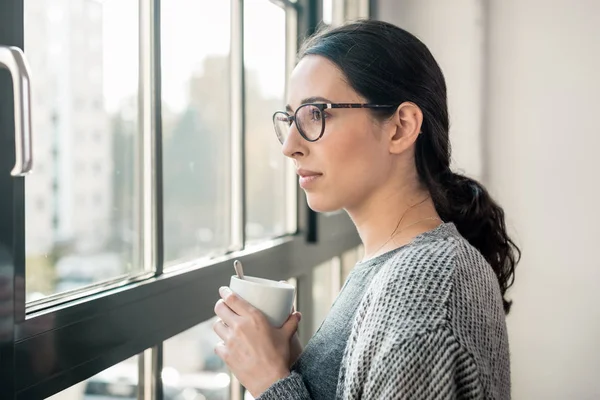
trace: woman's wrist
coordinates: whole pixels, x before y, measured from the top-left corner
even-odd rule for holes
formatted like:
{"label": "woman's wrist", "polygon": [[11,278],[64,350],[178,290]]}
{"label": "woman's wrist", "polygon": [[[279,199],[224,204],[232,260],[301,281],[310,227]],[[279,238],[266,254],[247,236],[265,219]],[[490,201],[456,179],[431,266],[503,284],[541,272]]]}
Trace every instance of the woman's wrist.
{"label": "woman's wrist", "polygon": [[266,383],[258,387],[253,390],[248,389],[255,399],[259,396],[266,391],[273,385],[277,382],[290,376],[291,374],[290,370],[286,368],[281,368],[274,371],[270,374],[269,379],[264,380]]}

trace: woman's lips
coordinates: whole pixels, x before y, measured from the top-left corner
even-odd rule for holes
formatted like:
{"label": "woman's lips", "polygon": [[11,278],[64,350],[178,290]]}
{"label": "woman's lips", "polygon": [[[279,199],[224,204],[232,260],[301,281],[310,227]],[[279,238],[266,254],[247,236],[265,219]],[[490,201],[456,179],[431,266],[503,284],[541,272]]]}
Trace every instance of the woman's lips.
{"label": "woman's lips", "polygon": [[323,176],[319,174],[319,175],[304,176],[300,176],[299,181],[300,186],[304,189],[308,188],[310,186],[321,177]]}
{"label": "woman's lips", "polygon": [[304,169],[299,169],[297,172],[299,176],[299,183],[300,185],[303,189],[308,187],[312,185],[321,177],[322,177],[322,174],[317,172]]}

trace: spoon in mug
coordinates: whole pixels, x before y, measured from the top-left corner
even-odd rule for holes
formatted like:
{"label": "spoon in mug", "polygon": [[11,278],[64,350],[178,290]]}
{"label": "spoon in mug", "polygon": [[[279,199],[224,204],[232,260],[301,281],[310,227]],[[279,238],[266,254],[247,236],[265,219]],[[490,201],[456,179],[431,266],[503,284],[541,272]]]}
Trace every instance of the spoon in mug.
{"label": "spoon in mug", "polygon": [[243,280],[244,278],[243,268],[242,264],[239,260],[235,260],[234,263],[234,268],[239,279]]}

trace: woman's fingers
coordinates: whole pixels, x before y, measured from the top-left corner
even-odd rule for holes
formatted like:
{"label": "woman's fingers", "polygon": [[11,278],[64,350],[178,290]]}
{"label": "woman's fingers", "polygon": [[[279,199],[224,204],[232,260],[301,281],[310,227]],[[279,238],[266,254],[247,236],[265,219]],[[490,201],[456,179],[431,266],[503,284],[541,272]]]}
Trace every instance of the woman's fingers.
{"label": "woman's fingers", "polygon": [[[243,316],[251,315],[255,314],[259,314],[258,310],[249,303],[239,296],[231,291],[228,287],[221,287],[219,291],[222,299],[232,312],[238,315]],[[225,319],[223,320],[229,325],[230,325]]]}
{"label": "woman's fingers", "polygon": [[213,329],[214,331],[225,344],[229,339],[229,329],[221,319],[217,319],[214,323],[213,325]]}
{"label": "woman's fingers", "polygon": [[214,349],[215,354],[216,354],[222,359],[227,362],[228,358],[229,359],[228,355],[228,351],[226,346],[224,342],[220,341],[222,342],[217,343],[217,344]]}
{"label": "woman's fingers", "polygon": [[234,326],[234,325],[239,317],[228,305],[223,299],[217,300],[214,310],[216,315],[229,327]]}

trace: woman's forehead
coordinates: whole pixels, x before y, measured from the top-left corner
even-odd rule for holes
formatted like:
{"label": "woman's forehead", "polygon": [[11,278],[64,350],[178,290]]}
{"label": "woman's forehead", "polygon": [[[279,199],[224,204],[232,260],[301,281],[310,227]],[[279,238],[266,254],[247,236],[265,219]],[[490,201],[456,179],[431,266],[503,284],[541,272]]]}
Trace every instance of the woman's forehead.
{"label": "woman's forehead", "polygon": [[290,78],[290,82],[288,94],[288,104],[294,109],[301,105],[303,99],[316,97],[320,97],[328,99],[332,102],[351,102],[356,101],[359,97],[346,81],[345,77],[339,68],[325,57],[310,55],[304,57],[296,66]]}

